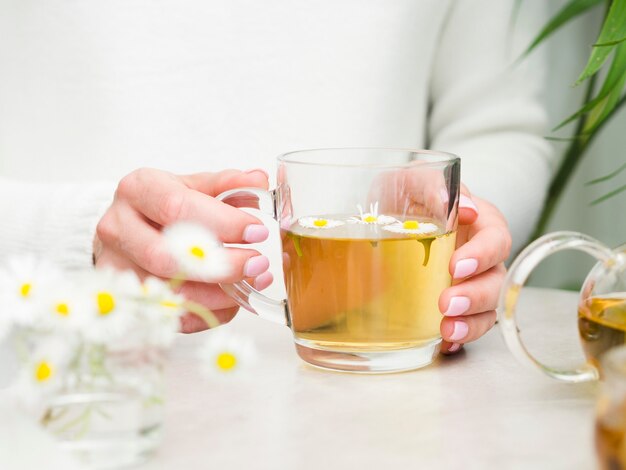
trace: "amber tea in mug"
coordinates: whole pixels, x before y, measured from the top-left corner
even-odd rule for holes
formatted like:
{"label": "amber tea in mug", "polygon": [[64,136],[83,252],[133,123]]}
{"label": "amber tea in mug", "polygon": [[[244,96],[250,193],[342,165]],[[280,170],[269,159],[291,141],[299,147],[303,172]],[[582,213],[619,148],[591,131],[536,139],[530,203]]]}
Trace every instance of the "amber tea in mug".
{"label": "amber tea in mug", "polygon": [[[419,347],[437,340],[440,335],[441,314],[438,307],[438,299],[441,291],[450,285],[451,279],[448,269],[448,263],[455,247],[456,232],[447,232],[440,226],[434,233],[418,236],[384,231],[384,227],[345,223],[338,227],[316,232],[296,224],[283,233],[285,283],[293,330],[297,343],[313,347],[330,348],[336,351],[380,351]],[[328,220],[345,221],[345,216],[329,214]]]}

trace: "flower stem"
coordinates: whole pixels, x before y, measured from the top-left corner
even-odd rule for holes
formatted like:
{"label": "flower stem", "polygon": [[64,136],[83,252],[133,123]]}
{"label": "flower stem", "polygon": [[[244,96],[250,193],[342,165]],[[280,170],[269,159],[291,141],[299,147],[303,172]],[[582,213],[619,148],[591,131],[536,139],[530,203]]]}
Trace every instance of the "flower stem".
{"label": "flower stem", "polygon": [[198,303],[190,301],[186,301],[183,305],[189,312],[194,314],[201,318],[205,322],[209,328],[214,328],[220,325],[219,321],[212,311],[204,306]]}

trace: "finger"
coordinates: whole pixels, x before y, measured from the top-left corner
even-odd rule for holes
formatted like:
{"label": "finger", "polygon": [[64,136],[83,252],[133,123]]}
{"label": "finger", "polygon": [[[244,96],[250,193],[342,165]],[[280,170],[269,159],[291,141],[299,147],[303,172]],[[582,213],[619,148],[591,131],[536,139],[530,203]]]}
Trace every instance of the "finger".
{"label": "finger", "polygon": [[464,317],[444,317],[440,326],[441,335],[444,340],[450,343],[466,344],[479,338],[492,328],[496,320],[496,312],[493,310]]}
{"label": "finger", "polygon": [[503,217],[494,207],[489,207],[481,213],[479,220],[471,227],[469,241],[457,248],[450,260],[449,271],[455,280],[462,279],[485,271],[502,262],[508,257],[511,247],[511,237]]}
{"label": "finger", "polygon": [[256,277],[252,283],[253,286],[256,290],[261,291],[265,289],[270,286],[273,282],[273,275],[270,271],[266,271],[266,272]]}
{"label": "finger", "polygon": [[[184,333],[192,333],[202,331],[208,329],[208,325],[199,317],[192,313],[187,313],[181,317],[181,331]],[[233,319],[240,307],[233,307],[225,309],[213,311],[213,314],[217,317],[221,324],[227,323]]]}
{"label": "finger", "polygon": [[217,280],[218,282],[229,283],[237,282],[242,280],[246,277],[250,278],[254,278],[266,272],[269,268],[269,259],[255,250],[239,248],[227,248],[227,252],[229,257],[232,268],[231,273],[224,277]]}
{"label": "finger", "polygon": [[[99,222],[96,230],[98,237],[108,249],[117,252],[120,258],[127,258],[129,263],[152,275],[164,278],[170,278],[175,276],[179,270],[176,262],[169,252],[161,232],[146,222],[144,218],[126,203],[121,202],[116,204],[114,211],[108,211]],[[118,259],[116,262],[118,266],[122,261]]]}
{"label": "finger", "polygon": [[154,170],[141,170],[132,173],[128,178],[132,181],[120,185],[118,192],[122,190],[122,196],[126,195],[131,206],[137,211],[161,226],[168,226],[180,221],[193,221],[199,223],[212,230],[223,243],[253,243],[265,240],[269,233],[258,218],[236,208],[223,203],[198,191],[189,188],[172,175]]}
{"label": "finger", "polygon": [[459,208],[458,215],[459,213],[458,221],[460,225],[469,225],[475,223],[478,218],[479,214],[479,210],[477,206],[474,202],[468,190],[463,186],[459,198]]}
{"label": "finger", "polygon": [[506,271],[502,263],[479,275],[470,278],[443,291],[439,298],[439,308],[444,316],[451,317],[474,314],[495,309],[497,306],[499,293]]}
{"label": "finger", "polygon": [[448,355],[454,354],[460,352],[462,349],[463,345],[459,343],[454,343],[446,341],[442,341],[440,349],[441,353]]}
{"label": "finger", "polygon": [[120,271],[133,271],[141,281],[152,275],[131,261],[124,255],[113,250],[108,249],[103,251],[97,260],[95,268],[110,267]]}
{"label": "finger", "polygon": [[215,173],[207,172],[185,175],[181,177],[187,186],[210,196],[216,196],[228,190],[246,187],[254,187],[262,189],[268,189],[268,173],[261,169],[253,169],[244,172],[237,170],[227,170]]}

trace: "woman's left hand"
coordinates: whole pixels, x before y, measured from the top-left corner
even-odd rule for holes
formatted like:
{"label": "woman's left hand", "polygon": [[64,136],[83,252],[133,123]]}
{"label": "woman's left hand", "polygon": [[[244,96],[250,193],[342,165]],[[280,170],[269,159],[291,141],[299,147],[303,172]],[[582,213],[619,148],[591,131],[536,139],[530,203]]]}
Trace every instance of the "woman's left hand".
{"label": "woman's left hand", "polygon": [[453,285],[442,292],[439,301],[439,308],[444,316],[440,328],[443,341],[441,348],[443,353],[456,353],[465,344],[481,337],[495,324],[499,292],[506,272],[504,261],[508,258],[511,248],[511,237],[505,218],[494,205],[477,197],[472,197],[464,187],[459,202],[459,226],[457,234],[457,245],[450,262],[449,271],[453,278]]}

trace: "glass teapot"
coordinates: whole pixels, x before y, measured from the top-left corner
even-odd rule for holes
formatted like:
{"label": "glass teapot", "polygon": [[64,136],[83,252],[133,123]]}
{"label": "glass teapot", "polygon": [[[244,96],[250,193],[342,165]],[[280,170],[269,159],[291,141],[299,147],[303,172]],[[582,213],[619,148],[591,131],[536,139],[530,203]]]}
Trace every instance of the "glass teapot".
{"label": "glass teapot", "polygon": [[[520,362],[539,369],[550,377],[567,382],[583,382],[600,378],[600,358],[603,353],[616,346],[626,344],[626,244],[612,250],[593,238],[580,233],[561,231],[545,235],[534,241],[521,252],[510,267],[500,294],[498,313],[498,321],[507,346]],[[578,308],[578,329],[587,362],[573,370],[556,369],[541,363],[528,352],[521,339],[516,320],[516,310],[519,294],[528,277],[538,264],[549,255],[564,250],[577,250],[585,252],[596,258],[598,262],[587,276],[581,289]]]}

